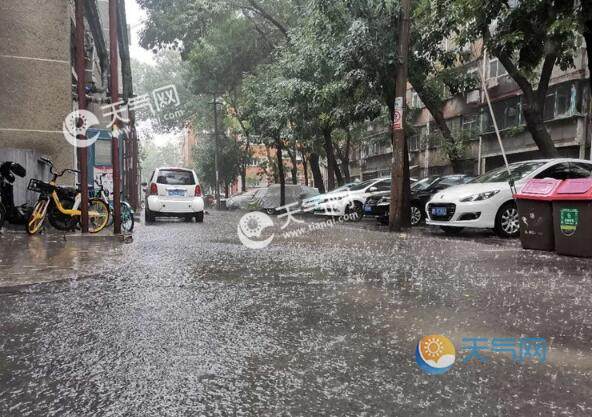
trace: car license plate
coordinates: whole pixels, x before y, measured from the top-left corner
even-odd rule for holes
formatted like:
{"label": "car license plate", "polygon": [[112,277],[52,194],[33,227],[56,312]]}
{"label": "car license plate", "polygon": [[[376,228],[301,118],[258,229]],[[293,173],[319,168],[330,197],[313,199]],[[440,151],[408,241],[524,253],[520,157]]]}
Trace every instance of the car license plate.
{"label": "car license plate", "polygon": [[368,213],[372,212],[372,207],[368,205],[365,205],[364,207],[364,211]]}
{"label": "car license plate", "polygon": [[446,216],[447,214],[447,208],[445,207],[436,207],[432,208],[432,215],[435,216]]}
{"label": "car license plate", "polygon": [[185,190],[169,190],[168,193],[169,196],[185,196]]}

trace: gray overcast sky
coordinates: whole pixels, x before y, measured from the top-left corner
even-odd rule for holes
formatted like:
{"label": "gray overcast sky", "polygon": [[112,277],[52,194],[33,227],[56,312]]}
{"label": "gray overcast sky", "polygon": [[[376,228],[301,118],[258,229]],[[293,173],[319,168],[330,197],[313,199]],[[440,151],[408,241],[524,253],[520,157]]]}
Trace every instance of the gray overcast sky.
{"label": "gray overcast sky", "polygon": [[143,27],[146,16],[145,12],[138,5],[135,0],[125,0],[127,20],[131,33],[131,37],[130,56],[143,62],[152,62],[152,52],[144,49],[139,46],[139,33]]}
{"label": "gray overcast sky", "polygon": [[[145,63],[153,63],[153,53],[139,46],[139,33],[143,27],[146,16],[145,12],[138,5],[135,0],[125,0],[127,22],[130,27],[131,37],[130,53],[131,57]],[[150,137],[159,146],[163,145],[173,140],[178,140],[179,134],[157,134],[153,132],[149,121],[138,120],[138,129],[141,138],[146,138]]]}

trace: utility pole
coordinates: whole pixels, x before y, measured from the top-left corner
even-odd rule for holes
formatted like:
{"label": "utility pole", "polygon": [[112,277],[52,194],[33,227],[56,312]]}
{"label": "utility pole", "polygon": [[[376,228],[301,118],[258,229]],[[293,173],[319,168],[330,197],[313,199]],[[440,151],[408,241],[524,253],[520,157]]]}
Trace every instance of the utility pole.
{"label": "utility pole", "polygon": [[[75,33],[75,66],[77,77],[77,86],[78,110],[86,110],[85,72],[85,56],[84,45],[85,33],[84,24],[85,4],[86,0],[76,0],[75,7],[75,20],[76,24]],[[89,225],[88,210],[89,204],[88,181],[88,155],[86,146],[81,146],[77,148],[78,155],[79,181],[81,189],[81,203],[80,207],[81,215],[81,229],[82,233],[88,233]],[[86,140],[86,135],[81,135],[77,138],[81,140]],[[81,120],[77,120],[77,125]]]}
{"label": "utility pole", "polygon": [[218,128],[218,111],[217,106],[218,104],[216,95],[214,95],[214,99],[213,103],[214,107],[214,129],[215,151],[215,190],[216,206],[219,211],[221,208],[220,195],[219,172],[219,151]]}
{"label": "utility pole", "polygon": [[407,199],[405,195],[406,189],[405,182],[408,181],[405,174],[406,169],[408,169],[408,159],[404,127],[404,114],[407,80],[408,54],[409,45],[410,17],[411,0],[401,0],[399,35],[398,39],[399,46],[395,90],[395,100],[391,130],[392,136],[392,144],[393,152],[391,172],[392,181],[391,188],[391,200],[389,216],[389,231],[400,231],[403,225],[407,223],[404,217],[406,215],[405,202]]}
{"label": "utility pole", "polygon": [[109,14],[110,60],[110,81],[111,101],[114,120],[112,128],[112,161],[113,183],[113,205],[114,227],[114,234],[121,234],[121,181],[119,151],[119,128],[117,119],[118,111],[119,94],[118,79],[118,35],[117,0],[109,0]]}

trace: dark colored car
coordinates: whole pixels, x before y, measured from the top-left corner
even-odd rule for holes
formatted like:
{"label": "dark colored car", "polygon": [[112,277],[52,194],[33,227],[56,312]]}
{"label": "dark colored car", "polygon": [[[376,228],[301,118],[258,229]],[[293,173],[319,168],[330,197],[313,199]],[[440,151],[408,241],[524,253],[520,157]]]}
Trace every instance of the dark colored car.
{"label": "dark colored car", "polygon": [[[454,174],[456,175],[438,176],[431,176],[423,179],[414,184],[411,188],[411,222],[412,226],[419,225],[425,218],[425,207],[434,194],[447,188],[458,185],[465,184],[474,178],[466,175]],[[390,207],[390,193],[381,193],[368,198],[364,206],[364,215],[376,217],[382,224],[388,224],[388,218]]]}

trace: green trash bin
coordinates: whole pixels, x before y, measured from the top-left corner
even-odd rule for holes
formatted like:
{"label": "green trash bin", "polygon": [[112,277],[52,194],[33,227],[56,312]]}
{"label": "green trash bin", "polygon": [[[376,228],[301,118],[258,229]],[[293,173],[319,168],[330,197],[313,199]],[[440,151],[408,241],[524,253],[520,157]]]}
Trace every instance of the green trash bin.
{"label": "green trash bin", "polygon": [[519,214],[520,230],[520,237],[523,248],[527,249],[547,251],[553,251],[555,248],[553,218],[553,203],[552,196],[561,183],[561,180],[549,179],[532,179],[525,184],[519,193],[515,195],[516,202]]}
{"label": "green trash bin", "polygon": [[578,179],[566,180],[558,187],[553,196],[554,225],[555,233],[555,249],[557,253],[570,256],[583,257],[592,257],[592,178]]}

